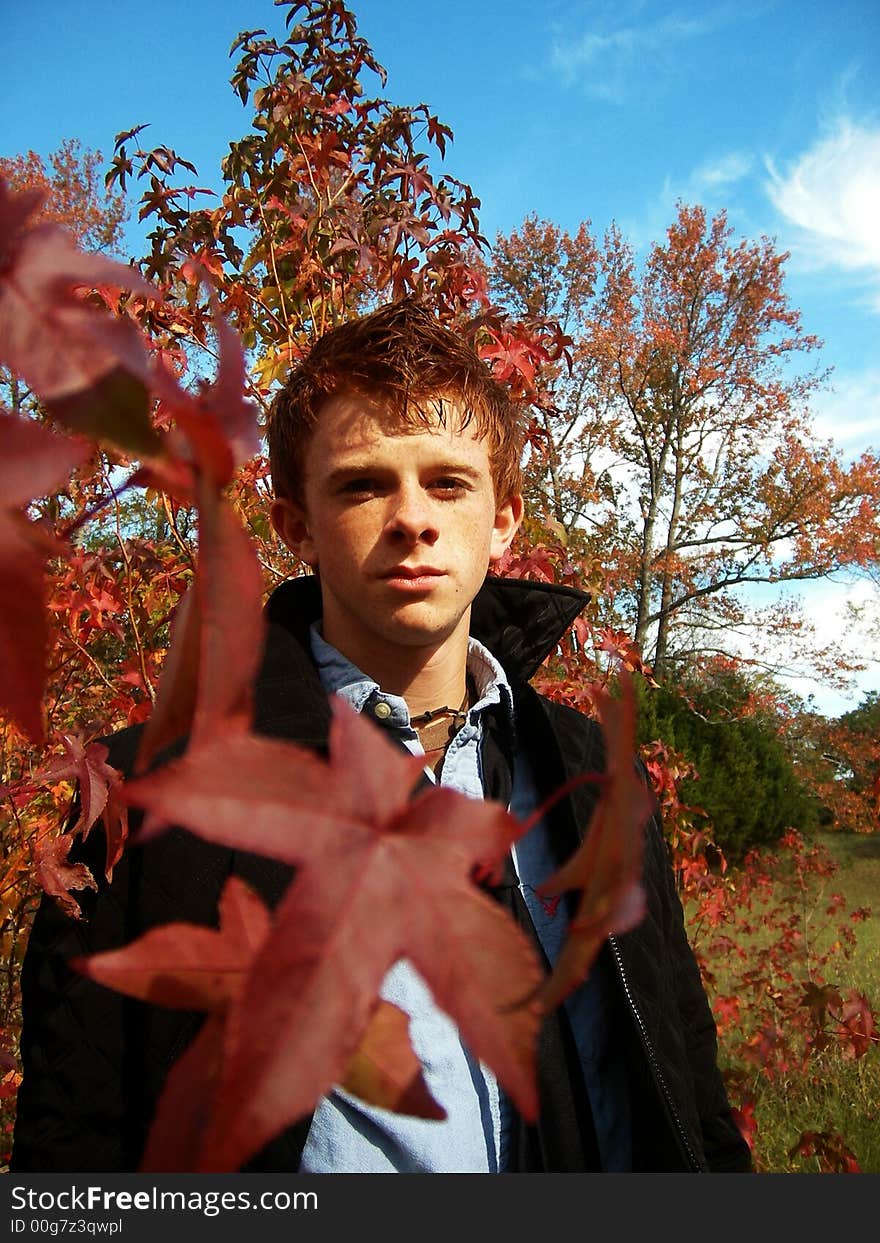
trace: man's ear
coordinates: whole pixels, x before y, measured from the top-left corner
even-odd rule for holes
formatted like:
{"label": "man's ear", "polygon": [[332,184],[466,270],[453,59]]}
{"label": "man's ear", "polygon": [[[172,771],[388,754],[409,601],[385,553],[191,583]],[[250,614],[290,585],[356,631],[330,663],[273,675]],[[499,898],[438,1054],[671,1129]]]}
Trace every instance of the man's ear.
{"label": "man's ear", "polygon": [[281,540],[299,559],[312,568],[317,568],[318,562],[317,550],[311,536],[308,519],[305,510],[299,505],[287,498],[276,498],[272,503],[270,514],[271,525]]}
{"label": "man's ear", "polygon": [[501,559],[511,544],[523,519],[524,507],[522,495],[518,493],[514,493],[496,510],[489,556],[490,565]]}

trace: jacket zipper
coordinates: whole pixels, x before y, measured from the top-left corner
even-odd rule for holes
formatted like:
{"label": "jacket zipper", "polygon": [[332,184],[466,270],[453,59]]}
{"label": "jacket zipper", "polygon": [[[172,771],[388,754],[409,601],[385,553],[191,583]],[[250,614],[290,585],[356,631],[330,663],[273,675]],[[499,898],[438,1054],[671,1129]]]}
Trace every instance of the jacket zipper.
{"label": "jacket zipper", "polygon": [[694,1171],[705,1172],[705,1166],[696,1156],[683,1123],[677,1110],[665,1077],[660,1067],[655,1050],[649,1037],[643,1019],[630,990],[617,940],[614,935],[609,935],[608,939],[629,1006],[634,1017],[649,1061],[655,1081],[663,1096],[683,1147]]}

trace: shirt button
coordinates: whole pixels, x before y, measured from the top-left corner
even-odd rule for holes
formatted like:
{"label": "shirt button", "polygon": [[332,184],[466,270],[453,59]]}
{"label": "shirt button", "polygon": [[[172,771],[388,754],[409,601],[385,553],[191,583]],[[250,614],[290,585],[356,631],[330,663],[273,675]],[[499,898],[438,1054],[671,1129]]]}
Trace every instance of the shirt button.
{"label": "shirt button", "polygon": [[375,717],[383,721],[388,719],[392,713],[392,708],[386,701],[378,701],[373,709]]}

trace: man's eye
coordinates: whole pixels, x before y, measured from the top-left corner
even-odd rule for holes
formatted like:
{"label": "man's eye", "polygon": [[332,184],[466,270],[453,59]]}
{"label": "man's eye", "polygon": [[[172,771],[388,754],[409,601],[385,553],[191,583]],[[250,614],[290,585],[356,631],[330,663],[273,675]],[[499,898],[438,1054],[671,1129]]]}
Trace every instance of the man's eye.
{"label": "man's eye", "polygon": [[458,494],[462,493],[466,490],[467,486],[463,480],[452,477],[443,477],[434,481],[431,487],[440,492]]}
{"label": "man's eye", "polygon": [[360,495],[370,493],[376,490],[377,486],[377,481],[369,477],[356,477],[345,482],[340,489],[342,493],[348,495]]}

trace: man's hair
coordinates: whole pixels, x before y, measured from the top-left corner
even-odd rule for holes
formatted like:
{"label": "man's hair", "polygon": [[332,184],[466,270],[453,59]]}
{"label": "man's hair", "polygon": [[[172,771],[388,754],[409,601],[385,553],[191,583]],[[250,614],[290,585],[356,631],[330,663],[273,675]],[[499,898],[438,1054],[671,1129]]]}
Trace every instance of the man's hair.
{"label": "man's hair", "polygon": [[274,399],[269,412],[267,434],[274,494],[302,504],[306,450],[324,404],[336,393],[355,393],[383,403],[391,420],[405,427],[445,425],[449,402],[454,402],[459,414],[458,427],[474,423],[477,436],[487,438],[495,495],[501,501],[522,490],[521,459],[524,441],[523,413],[473,349],[460,337],[443,325],[425,308],[409,297],[331,329],[316,342],[307,356],[296,365]]}

